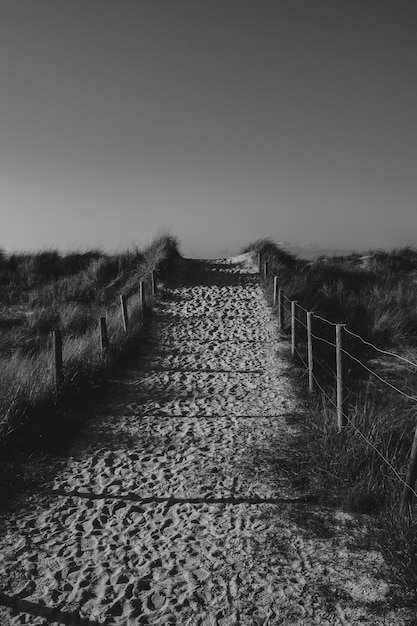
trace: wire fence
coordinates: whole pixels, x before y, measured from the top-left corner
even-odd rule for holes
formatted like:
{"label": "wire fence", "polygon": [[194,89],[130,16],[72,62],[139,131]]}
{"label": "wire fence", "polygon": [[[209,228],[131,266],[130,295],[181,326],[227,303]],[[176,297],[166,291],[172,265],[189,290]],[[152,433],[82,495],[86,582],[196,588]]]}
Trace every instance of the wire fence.
{"label": "wire fence", "polygon": [[[136,331],[141,324],[149,307],[157,296],[156,269],[152,271],[137,282],[137,289],[129,286],[129,296],[123,293],[114,301],[109,303],[105,312],[100,313],[97,305],[97,319],[93,314],[86,325],[78,327],[64,318],[49,320],[47,324],[30,329],[29,339],[24,344],[19,334],[16,339],[22,342],[15,345],[16,336],[12,335],[6,351],[2,353],[3,363],[8,363],[9,353],[16,354],[16,350],[21,349],[13,363],[13,367],[20,358],[23,364],[22,377],[30,365],[31,374],[37,369],[41,369],[55,389],[55,397],[61,392],[64,380],[68,373],[66,369],[67,362],[74,362],[74,352],[82,352],[85,346],[89,345],[89,355],[101,355],[101,360],[109,365],[124,347],[123,335],[126,339],[132,331]],[[2,383],[9,383],[12,379],[6,368],[4,374],[5,378]],[[27,343],[31,351],[24,351]],[[28,367],[24,366],[27,361]]]}
{"label": "wire fence", "polygon": [[28,432],[24,430],[34,414],[35,422],[40,408],[44,414],[51,410],[50,417],[54,416],[56,410],[75,406],[74,402],[102,386],[111,375],[115,368],[132,354],[138,337],[142,334],[145,320],[158,295],[157,270],[147,269],[146,273],[140,274],[126,286],[126,293],[120,294],[116,300],[109,301],[101,316],[92,315],[86,328],[78,332],[73,327],[66,325],[67,319],[63,317],[58,318],[46,327],[29,329],[31,338],[39,339],[31,353],[16,351],[11,358],[3,352],[2,361],[0,406],[3,416],[0,432],[0,444],[13,444],[13,437],[25,437],[33,429],[46,428],[45,424],[30,426]]}
{"label": "wire fence", "polygon": [[[63,370],[64,366],[62,333],[60,329],[52,329],[53,345],[54,367],[55,390],[58,394],[63,380]],[[152,301],[156,296],[157,291],[156,276],[156,272],[152,271],[149,278],[150,286],[150,292],[148,298],[146,296],[145,281],[141,280],[138,285],[139,307],[139,317],[143,320],[147,304],[147,300]],[[103,358],[108,358],[111,347],[108,331],[106,316],[99,317],[99,336],[100,348]],[[120,314],[120,318],[124,333],[128,333],[131,327],[131,319],[128,308],[128,302],[125,294],[120,294],[119,298]]]}
{"label": "wire fence", "polygon": [[[278,324],[280,332],[291,333],[291,351],[293,356],[297,356],[309,377],[309,391],[319,390],[336,414],[339,432],[343,433],[343,429],[348,425],[373,450],[399,481],[403,488],[401,503],[401,512],[409,512],[412,500],[417,494],[415,489],[417,478],[417,427],[414,436],[407,474],[404,478],[377,446],[356,425],[349,414],[349,401],[358,397],[358,391],[354,391],[348,383],[348,375],[355,366],[371,378],[414,405],[417,403],[417,396],[402,390],[395,384],[386,379],[353,353],[349,346],[349,339],[353,338],[382,355],[396,360],[416,375],[417,363],[398,354],[379,348],[347,328],[345,324],[339,324],[305,308],[296,301],[290,299],[279,286],[279,278],[268,273],[268,266],[259,260],[260,273],[269,287],[268,279],[273,277],[273,304],[278,313]],[[325,388],[326,384],[333,384],[336,397],[336,403],[331,397]],[[300,317],[300,311],[306,315],[306,324]],[[321,368],[323,374],[318,374],[317,367]],[[304,342],[300,332],[301,328],[304,336]],[[334,341],[329,334],[333,333]],[[321,334],[318,326],[321,325]]]}

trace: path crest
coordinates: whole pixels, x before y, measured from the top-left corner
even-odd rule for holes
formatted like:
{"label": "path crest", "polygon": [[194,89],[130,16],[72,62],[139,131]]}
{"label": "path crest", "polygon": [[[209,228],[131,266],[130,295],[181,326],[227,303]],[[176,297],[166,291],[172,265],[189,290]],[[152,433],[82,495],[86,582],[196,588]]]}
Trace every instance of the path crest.
{"label": "path crest", "polygon": [[381,577],[384,565],[381,555],[356,549],[352,543],[352,517],[341,514],[333,520],[333,536],[325,538],[309,534],[294,522],[293,507],[304,507],[305,515],[318,514],[294,488],[286,468],[296,432],[287,419],[303,411],[289,375],[290,362],[281,356],[282,347],[270,309],[257,282],[257,274],[248,254],[219,261],[182,261],[185,271],[179,284],[166,288],[160,300],[139,363],[126,377],[114,384],[72,447],[68,461],[50,489],[33,496],[3,522],[7,530],[1,539],[0,583],[0,622],[5,625],[69,624],[95,626],[126,626],[140,624],[216,625],[333,624],[405,624],[406,613],[389,609],[390,586]]}

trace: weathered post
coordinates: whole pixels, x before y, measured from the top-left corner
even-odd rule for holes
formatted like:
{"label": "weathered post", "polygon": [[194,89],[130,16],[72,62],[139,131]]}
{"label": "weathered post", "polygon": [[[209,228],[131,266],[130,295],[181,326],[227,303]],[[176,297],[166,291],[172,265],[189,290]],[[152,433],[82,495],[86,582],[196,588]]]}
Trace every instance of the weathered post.
{"label": "weathered post", "polygon": [[415,495],[415,488],[417,477],[417,427],[416,425],[414,436],[406,478],[402,494],[400,509],[401,514],[406,514],[410,512],[410,508]]}
{"label": "weathered post", "polygon": [[143,316],[145,308],[145,286],[144,281],[140,281],[139,286],[139,303],[141,311],[142,316]]}
{"label": "weathered post", "polygon": [[102,316],[101,318],[100,316],[100,346],[102,355],[105,355],[109,347],[109,343],[108,334],[107,328],[106,317]]}
{"label": "weathered post", "polygon": [[53,330],[53,338],[54,360],[55,384],[57,394],[60,388],[63,381],[63,364],[62,341],[62,335],[60,330]]}
{"label": "weathered post", "polygon": [[314,389],[314,367],[313,344],[312,339],[313,325],[313,321],[312,312],[307,312],[306,318],[307,334],[307,340],[308,362],[308,369],[309,391],[310,395]]}
{"label": "weathered post", "polygon": [[296,327],[296,322],[297,310],[296,312],[297,301],[291,301],[291,352],[292,356],[294,356],[296,347],[296,336],[297,332]]}
{"label": "weathered post", "polygon": [[262,272],[262,257],[261,252],[258,252],[258,272],[260,276]]}
{"label": "weathered post", "polygon": [[265,261],[264,266],[264,280],[267,281],[268,277],[269,266],[268,261]]}
{"label": "weathered post", "polygon": [[344,353],[343,354],[344,346],[344,332],[345,324],[337,324],[335,328],[336,334],[336,378],[337,390],[336,388],[337,396],[337,415],[338,431],[341,432],[346,423],[346,413],[345,409],[346,393],[346,371]]}
{"label": "weathered post", "polygon": [[120,295],[121,311],[124,330],[126,333],[128,330],[128,316],[126,300],[124,295]]}
{"label": "weathered post", "polygon": [[273,281],[273,308],[275,309],[277,305],[278,297],[278,277],[276,276],[274,276]]}
{"label": "weathered post", "polygon": [[283,291],[282,289],[278,289],[278,328],[281,333],[284,329],[285,319],[284,298],[283,295]]}
{"label": "weathered post", "polygon": [[155,296],[157,291],[156,278],[156,272],[153,270],[151,273],[151,290],[152,296]]}

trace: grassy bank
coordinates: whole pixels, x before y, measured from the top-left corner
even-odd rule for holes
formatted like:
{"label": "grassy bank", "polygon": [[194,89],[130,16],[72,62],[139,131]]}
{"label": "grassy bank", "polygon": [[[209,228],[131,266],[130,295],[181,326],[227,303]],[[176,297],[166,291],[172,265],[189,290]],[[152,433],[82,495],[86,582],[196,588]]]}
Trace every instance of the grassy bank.
{"label": "grassy bank", "polygon": [[[350,331],[358,335],[372,346],[348,334],[347,351],[353,356],[347,359],[349,396],[347,409],[350,421],[342,433],[338,433],[334,406],[335,398],[335,368],[334,349],[325,342],[335,343],[335,329],[331,324],[315,318],[315,334],[326,341],[315,343],[317,381],[325,393],[318,391],[309,400],[311,418],[303,424],[303,445],[299,452],[299,466],[305,465],[308,476],[321,498],[336,500],[350,510],[370,514],[380,532],[381,543],[401,580],[414,590],[417,580],[414,564],[417,553],[416,526],[417,512],[410,519],[399,515],[399,505],[403,486],[400,480],[405,478],[416,421],[416,402],[408,399],[368,372],[367,368],[406,394],[417,396],[417,368],[379,351],[390,351],[417,363],[417,251],[409,247],[389,252],[371,250],[367,255],[352,254],[345,257],[323,257],[313,261],[301,259],[282,250],[269,240],[259,240],[246,249],[260,254],[268,262],[271,273],[278,276],[279,284],[287,297],[332,323],[345,323]],[[300,323],[300,356],[307,362],[307,353],[305,331]],[[265,282],[266,294],[272,299],[272,280]],[[306,386],[306,372],[302,366],[297,372]],[[300,310],[300,319],[305,325],[304,312]]]}
{"label": "grassy bank", "polygon": [[[138,348],[147,316],[142,316],[139,300],[139,282],[144,280],[147,305],[152,306],[150,283],[151,273],[154,269],[160,282],[180,255],[176,239],[168,234],[157,238],[142,250],[136,249],[113,255],[93,251],[62,255],[56,251],[47,251],[34,254],[0,254],[0,448],[3,459],[27,454],[37,449],[44,449],[68,435],[74,429],[74,418],[70,411],[82,405]],[[58,329],[62,331],[64,350],[63,380],[58,395],[55,389],[51,329]],[[100,349],[98,323],[100,316],[106,316],[110,343],[108,354],[103,356]],[[119,299],[120,293],[125,295],[129,312],[129,325],[127,334],[123,329]]]}

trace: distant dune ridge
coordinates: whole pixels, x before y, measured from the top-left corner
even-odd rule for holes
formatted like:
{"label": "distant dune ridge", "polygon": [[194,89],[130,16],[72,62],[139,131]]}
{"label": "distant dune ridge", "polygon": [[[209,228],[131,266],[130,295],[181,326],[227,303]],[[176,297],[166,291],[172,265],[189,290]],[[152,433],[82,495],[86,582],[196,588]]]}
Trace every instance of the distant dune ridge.
{"label": "distant dune ridge", "polygon": [[347,256],[358,251],[354,249],[341,249],[330,246],[324,246],[316,244],[311,244],[301,245],[291,242],[281,241],[283,242],[276,242],[279,247],[300,257],[306,259],[312,259],[324,256],[330,257],[333,256]]}

